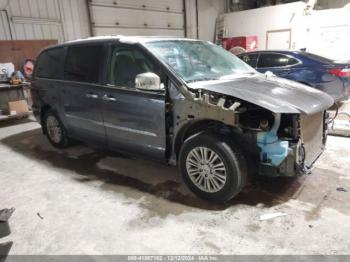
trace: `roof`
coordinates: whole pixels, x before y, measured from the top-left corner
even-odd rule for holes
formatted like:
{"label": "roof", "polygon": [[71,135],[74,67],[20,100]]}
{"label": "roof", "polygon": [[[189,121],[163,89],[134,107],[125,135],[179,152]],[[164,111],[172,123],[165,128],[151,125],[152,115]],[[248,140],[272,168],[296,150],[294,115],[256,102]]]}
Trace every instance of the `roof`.
{"label": "roof", "polygon": [[128,44],[142,43],[156,41],[172,40],[193,41],[200,41],[200,40],[170,36],[133,36],[113,35],[110,35],[106,36],[101,36],[91,37],[80,39],[70,41],[60,44],[48,47],[41,51],[45,50],[58,47],[83,43],[101,42],[108,41],[118,41],[122,43],[130,43]]}
{"label": "roof", "polygon": [[176,39],[178,40],[183,38],[179,38],[172,36],[133,36],[113,35],[108,35],[106,36],[100,36],[90,37],[82,39],[79,39],[67,42],[68,43],[82,42],[86,42],[104,40],[117,40],[125,42],[142,42],[159,40],[170,39]]}

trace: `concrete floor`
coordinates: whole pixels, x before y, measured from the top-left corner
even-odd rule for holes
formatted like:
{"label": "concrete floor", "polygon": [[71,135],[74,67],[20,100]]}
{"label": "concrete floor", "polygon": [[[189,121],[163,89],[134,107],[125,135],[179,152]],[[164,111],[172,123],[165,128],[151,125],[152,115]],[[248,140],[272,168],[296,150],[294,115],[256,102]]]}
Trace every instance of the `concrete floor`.
{"label": "concrete floor", "polygon": [[[63,151],[55,150],[41,133],[37,122],[21,121],[14,123],[0,123],[0,208],[17,208],[10,220],[12,234],[0,241],[15,241],[10,254],[350,254],[350,138],[329,137],[328,148],[317,164],[311,175],[295,179],[258,179],[236,198],[227,205],[214,205],[201,201],[187,190],[174,168],[143,161],[129,159],[117,155],[109,156],[80,144]],[[261,221],[260,216],[277,212],[287,214],[282,217]],[[349,192],[336,191],[337,187],[342,187]]]}

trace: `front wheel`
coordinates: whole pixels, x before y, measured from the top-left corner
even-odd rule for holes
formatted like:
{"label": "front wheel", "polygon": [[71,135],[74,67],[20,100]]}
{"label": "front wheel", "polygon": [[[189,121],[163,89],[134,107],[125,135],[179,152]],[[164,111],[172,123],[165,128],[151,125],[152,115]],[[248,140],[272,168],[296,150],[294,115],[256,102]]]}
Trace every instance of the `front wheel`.
{"label": "front wheel", "polygon": [[241,191],[245,185],[247,177],[246,161],[240,149],[232,142],[224,139],[219,139],[215,134],[201,133],[193,136],[186,140],[180,151],[179,162],[179,168],[184,181],[191,190],[193,192],[200,197],[211,202],[225,202],[231,199]]}

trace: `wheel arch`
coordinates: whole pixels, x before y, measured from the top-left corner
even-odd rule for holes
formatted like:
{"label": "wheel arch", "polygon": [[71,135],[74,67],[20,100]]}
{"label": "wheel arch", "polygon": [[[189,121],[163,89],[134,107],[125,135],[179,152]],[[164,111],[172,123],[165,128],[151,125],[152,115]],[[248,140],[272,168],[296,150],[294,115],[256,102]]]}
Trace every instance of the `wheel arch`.
{"label": "wheel arch", "polygon": [[44,123],[45,125],[44,120],[45,114],[50,110],[53,108],[49,105],[47,104],[45,104],[41,107],[40,114],[40,122],[42,129],[42,130],[45,135],[47,133]]}
{"label": "wheel arch", "polygon": [[229,132],[238,127],[230,126],[222,122],[217,120],[205,119],[200,119],[196,121],[192,121],[183,126],[177,133],[173,144],[174,146],[174,152],[177,157],[179,153],[182,145],[185,140],[190,137],[203,131],[209,131],[217,134]]}

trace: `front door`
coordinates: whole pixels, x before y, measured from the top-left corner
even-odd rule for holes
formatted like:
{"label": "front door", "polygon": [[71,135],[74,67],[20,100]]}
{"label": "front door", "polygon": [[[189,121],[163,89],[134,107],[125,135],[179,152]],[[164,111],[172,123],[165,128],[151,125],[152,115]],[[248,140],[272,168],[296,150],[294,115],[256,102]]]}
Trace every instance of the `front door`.
{"label": "front door", "polygon": [[153,72],[159,75],[161,74],[159,67],[156,64],[141,48],[129,45],[112,46],[108,85],[103,90],[103,113],[105,129],[106,129],[107,141],[111,149],[137,154],[160,160],[165,160],[166,139],[165,116],[165,91],[143,91],[135,89],[135,78],[137,74],[148,72]]}
{"label": "front door", "polygon": [[64,79],[61,83],[60,91],[63,109],[68,131],[71,134],[75,137],[81,138],[85,141],[104,145],[106,140],[105,132],[103,124],[102,109],[102,100],[101,85],[99,84],[101,67],[103,63],[105,50],[103,44],[94,44],[88,45],[72,46],[68,47],[66,60],[64,70]]}

